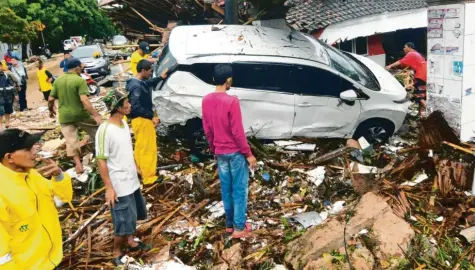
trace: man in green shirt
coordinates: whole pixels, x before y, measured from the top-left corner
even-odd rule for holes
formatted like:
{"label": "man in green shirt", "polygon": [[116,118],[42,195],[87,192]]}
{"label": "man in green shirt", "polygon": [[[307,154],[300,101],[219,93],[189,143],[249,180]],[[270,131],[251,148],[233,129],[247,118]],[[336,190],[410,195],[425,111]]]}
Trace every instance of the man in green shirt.
{"label": "man in green shirt", "polygon": [[74,58],[70,58],[67,63],[68,71],[55,80],[48,102],[50,117],[54,117],[56,114],[54,107],[55,99],[58,99],[59,107],[59,121],[61,125],[61,131],[66,141],[66,148],[67,156],[74,159],[76,172],[79,174],[85,172],[80,158],[81,143],[78,139],[78,130],[81,129],[88,133],[90,139],[94,139],[98,126],[103,122],[102,118],[93,107],[88,98],[89,92],[87,84],[80,76],[82,68],[79,60]]}

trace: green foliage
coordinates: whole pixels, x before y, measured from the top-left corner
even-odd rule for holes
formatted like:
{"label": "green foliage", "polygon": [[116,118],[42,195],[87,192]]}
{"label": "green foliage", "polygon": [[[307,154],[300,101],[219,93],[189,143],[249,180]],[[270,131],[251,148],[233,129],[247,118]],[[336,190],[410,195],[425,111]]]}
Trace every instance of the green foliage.
{"label": "green foliage", "polygon": [[107,15],[98,6],[97,0],[0,0],[7,3],[16,13],[20,17],[25,19],[30,22],[37,21],[42,23],[46,27],[43,32],[46,43],[49,43],[53,50],[57,50],[61,48],[61,41],[67,39],[71,36],[87,36],[88,39],[102,38],[114,35],[116,32],[116,27]]}
{"label": "green foliage", "polygon": [[286,243],[288,243],[293,240],[301,236],[305,231],[305,229],[295,229],[290,223],[287,218],[283,217],[281,217],[281,221],[284,226],[284,230],[283,235],[285,244]]}
{"label": "green foliage", "polygon": [[0,41],[8,44],[17,43],[28,42],[36,37],[36,34],[33,25],[29,24],[27,20],[23,19],[16,15],[12,9],[11,9],[4,6],[0,8]]}

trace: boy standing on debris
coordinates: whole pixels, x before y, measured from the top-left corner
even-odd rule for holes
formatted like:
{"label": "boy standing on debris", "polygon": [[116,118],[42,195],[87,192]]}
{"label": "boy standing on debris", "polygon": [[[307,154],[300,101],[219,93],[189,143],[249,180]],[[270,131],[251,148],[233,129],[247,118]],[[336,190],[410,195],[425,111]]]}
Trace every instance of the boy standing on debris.
{"label": "boy standing on debris", "polygon": [[400,60],[394,63],[387,66],[386,69],[389,70],[392,68],[400,65],[409,67],[411,69],[415,72],[414,76],[415,98],[415,102],[419,104],[419,117],[423,117],[423,113],[426,109],[426,93],[427,71],[427,64],[425,59],[420,53],[415,50],[415,46],[413,42],[409,42],[405,44],[403,50],[406,55]]}
{"label": "boy standing on debris", "polygon": [[56,113],[54,107],[55,99],[59,99],[59,121],[61,125],[61,131],[66,141],[66,148],[67,156],[74,159],[75,165],[75,169],[78,174],[82,174],[84,170],[80,157],[81,144],[78,139],[79,128],[87,132],[90,139],[94,139],[98,126],[103,122],[102,118],[94,108],[88,99],[89,91],[87,84],[79,75],[82,69],[80,60],[73,58],[69,58],[67,65],[69,71],[56,79],[48,101],[48,105],[51,117],[55,117]]}
{"label": "boy standing on debris", "polygon": [[154,183],[157,179],[156,173],[158,149],[157,148],[157,140],[155,127],[159,124],[159,120],[155,113],[152,101],[152,92],[158,83],[167,77],[168,68],[164,70],[160,77],[149,79],[153,75],[152,67],[152,63],[147,60],[140,60],[137,66],[137,73],[135,77],[128,80],[126,84],[126,89],[129,95],[129,99],[132,107],[129,117],[131,120],[132,129],[135,136],[135,151],[134,149],[135,160],[141,172],[144,184],[147,185]]}
{"label": "boy standing on debris", "polygon": [[114,231],[113,263],[116,265],[124,264],[121,260],[124,255],[121,250],[123,244],[128,244],[130,251],[144,250],[148,250],[151,248],[142,242],[136,242],[133,237],[136,232],[136,224],[137,220],[146,220],[147,212],[145,201],[140,190],[140,186],[138,176],[138,171],[134,159],[132,141],[129,128],[123,116],[130,114],[131,109],[131,105],[128,100],[127,96],[118,91],[111,90],[104,99],[104,101],[111,114],[110,118],[100,126],[96,135],[96,153],[100,174],[106,188],[106,202],[111,208]]}
{"label": "boy standing on debris", "polygon": [[31,134],[18,129],[8,129],[0,132],[0,196],[0,269],[4,270],[31,269],[53,269],[59,265],[63,258],[62,241],[62,233],[57,210],[55,206],[54,196],[63,202],[71,202],[73,193],[70,175],[62,171],[54,161],[45,159],[45,166],[35,170],[37,149],[34,145],[38,143],[43,133]]}
{"label": "boy standing on debris", "polygon": [[216,84],[216,91],[205,96],[202,102],[203,125],[205,133],[210,145],[212,152],[216,155],[221,186],[222,197],[224,205],[226,218],[226,232],[231,233],[233,238],[243,238],[249,236],[250,228],[246,223],[247,201],[248,194],[249,166],[253,169],[257,167],[257,162],[251,151],[247,141],[243,126],[240,105],[238,98],[227,94],[226,92],[232,85],[233,71],[231,65],[220,64],[215,67],[213,77]]}

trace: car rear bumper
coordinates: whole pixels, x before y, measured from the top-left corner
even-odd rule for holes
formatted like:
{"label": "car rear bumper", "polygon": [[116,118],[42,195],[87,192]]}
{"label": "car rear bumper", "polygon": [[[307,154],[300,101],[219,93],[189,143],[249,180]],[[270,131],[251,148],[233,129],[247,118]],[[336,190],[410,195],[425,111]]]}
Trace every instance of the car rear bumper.
{"label": "car rear bumper", "polygon": [[91,68],[85,68],[85,71],[93,78],[101,77],[106,76],[110,74],[110,72],[109,68],[104,66],[105,67]]}

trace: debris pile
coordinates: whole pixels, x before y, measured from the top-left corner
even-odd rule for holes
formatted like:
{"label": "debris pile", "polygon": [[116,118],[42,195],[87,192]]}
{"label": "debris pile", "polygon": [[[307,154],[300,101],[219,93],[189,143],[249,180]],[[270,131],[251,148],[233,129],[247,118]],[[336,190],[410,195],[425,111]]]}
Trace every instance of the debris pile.
{"label": "debris pile", "polygon": [[[470,269],[475,261],[475,210],[475,200],[472,193],[474,175],[475,145],[460,142],[439,112],[419,122],[409,115],[406,127],[386,144],[370,145],[364,140],[318,139],[296,139],[292,141],[262,141],[250,139],[251,148],[261,162],[250,180],[249,189],[248,222],[253,226],[253,237],[245,241],[231,240],[224,230],[224,208],[220,194],[220,187],[215,160],[204,160],[200,163],[191,163],[184,140],[167,135],[166,127],[158,127],[160,151],[158,168],[159,179],[154,185],[142,187],[149,212],[147,220],[139,222],[137,237],[154,247],[150,251],[128,254],[127,269],[281,269],[340,269],[352,266],[357,269],[424,268],[447,269]],[[84,162],[88,169],[86,174],[74,176],[74,200],[59,207],[64,241],[64,259],[59,269],[112,268],[112,226],[110,213],[104,203],[104,188],[90,150],[85,143]],[[65,156],[64,141],[55,120],[50,118],[46,108],[15,114],[11,126],[31,130],[47,130],[40,153],[41,157],[56,159],[65,171],[75,166]],[[95,108],[105,116],[105,108],[100,97],[92,99]]]}

